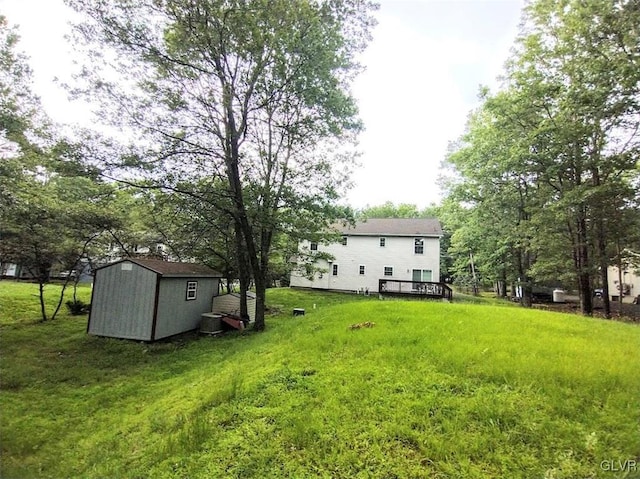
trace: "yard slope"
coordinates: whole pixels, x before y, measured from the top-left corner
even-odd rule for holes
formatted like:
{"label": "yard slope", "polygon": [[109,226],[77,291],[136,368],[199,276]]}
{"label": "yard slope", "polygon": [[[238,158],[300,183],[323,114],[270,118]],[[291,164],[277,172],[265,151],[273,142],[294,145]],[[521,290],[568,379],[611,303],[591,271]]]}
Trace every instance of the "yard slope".
{"label": "yard slope", "polygon": [[[617,477],[605,465],[640,457],[640,437],[637,414],[640,409],[640,328],[633,325],[511,307],[400,301],[281,289],[268,291],[271,312],[266,333],[232,334],[222,338],[185,337],[168,342],[149,344],[86,336],[86,318],[61,317],[56,322],[41,324],[4,314],[5,296],[1,296],[2,314],[0,373],[2,477],[329,477],[530,478]],[[292,317],[292,307],[305,307],[306,316]],[[24,311],[23,307],[12,289],[12,307]],[[350,329],[351,324],[371,322],[374,327]]]}

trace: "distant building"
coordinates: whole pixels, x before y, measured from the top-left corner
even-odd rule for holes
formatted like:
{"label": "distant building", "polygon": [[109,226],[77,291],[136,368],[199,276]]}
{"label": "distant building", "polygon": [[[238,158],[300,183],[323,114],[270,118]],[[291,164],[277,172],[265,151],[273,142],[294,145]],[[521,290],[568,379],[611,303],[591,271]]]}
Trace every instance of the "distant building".
{"label": "distant building", "polygon": [[[632,267],[622,268],[622,276],[617,266],[610,266],[608,270],[609,293],[611,300],[616,301],[619,299],[620,294],[622,294],[622,301],[625,303],[631,303],[638,300],[636,298],[640,297],[640,273]],[[620,282],[620,277],[622,277],[622,282]]]}
{"label": "distant building", "polygon": [[172,255],[167,245],[160,240],[156,239],[148,242],[147,244],[129,244],[123,245],[114,242],[110,243],[101,261],[108,263],[131,257],[137,258],[160,259],[166,261],[177,261],[177,258]]}
{"label": "distant building", "polygon": [[326,245],[305,241],[298,247],[306,253],[323,252],[331,255],[335,258],[330,261],[318,259],[315,266],[325,271],[315,273],[312,278],[307,278],[297,268],[291,275],[290,286],[335,290],[371,292],[378,292],[380,280],[416,282],[439,282],[440,274],[440,239],[443,235],[441,225],[437,219],[397,219],[370,219],[365,222],[359,222],[354,226],[349,225],[336,228],[342,236],[337,243]]}

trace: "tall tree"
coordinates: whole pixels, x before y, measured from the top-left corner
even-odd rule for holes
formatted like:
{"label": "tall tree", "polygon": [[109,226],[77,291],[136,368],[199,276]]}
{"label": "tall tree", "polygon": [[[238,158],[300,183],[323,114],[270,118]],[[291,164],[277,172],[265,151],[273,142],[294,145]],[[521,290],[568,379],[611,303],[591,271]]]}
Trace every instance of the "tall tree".
{"label": "tall tree", "polygon": [[[351,155],[340,144],[353,138],[360,128],[354,100],[347,89],[358,68],[353,56],[365,46],[372,21],[369,13],[373,6],[368,1],[346,0],[325,2],[276,0],[212,0],[116,1],[105,5],[86,0],[67,0],[70,5],[90,19],[77,28],[86,44],[94,47],[92,65],[84,71],[90,94],[111,100],[112,110],[107,110],[112,120],[122,121],[145,137],[148,147],[138,155],[137,172],[153,170],[159,186],[174,187],[177,182],[223,179],[227,186],[221,202],[234,225],[238,258],[245,258],[255,282],[257,302],[255,329],[264,329],[264,304],[270,252],[276,232],[314,221],[319,228],[330,219],[331,207],[346,183]],[[100,57],[116,68],[119,79],[126,78],[126,86],[122,89],[96,69]],[[112,47],[116,54],[100,54],[104,46]],[[239,261],[239,271],[242,282],[245,261]]]}
{"label": "tall tree", "polygon": [[[640,10],[634,1],[601,1],[585,3],[567,0],[556,2],[541,0],[529,6],[530,27],[523,39],[523,48],[510,73],[514,87],[530,97],[541,113],[541,121],[537,124],[536,140],[538,147],[537,164],[541,178],[556,191],[554,205],[565,212],[566,231],[571,239],[574,262],[583,313],[591,315],[593,275],[600,269],[605,289],[607,282],[607,267],[611,260],[606,246],[615,238],[625,234],[611,218],[616,217],[618,208],[623,204],[637,209],[631,184],[638,179],[637,162],[640,146],[638,131],[640,127]],[[608,316],[608,295],[605,295],[605,308]]]}
{"label": "tall tree", "polygon": [[[613,262],[613,245],[619,239],[624,243],[632,240],[628,219],[639,214],[637,189],[640,177],[636,161],[640,152],[640,91],[640,69],[638,63],[640,44],[640,11],[633,1],[598,1],[586,3],[572,0],[552,1],[540,0],[530,4],[516,52],[506,71],[504,92],[486,98],[483,110],[490,116],[485,126],[471,125],[470,142],[452,158],[464,180],[463,184],[490,185],[491,181],[507,180],[508,187],[519,194],[504,204],[503,216],[516,210],[517,200],[524,192],[532,201],[520,210],[526,229],[517,231],[523,241],[516,248],[529,259],[525,263],[531,277],[539,279],[560,278],[570,263],[580,296],[581,309],[584,314],[592,314],[592,289],[598,270],[602,284],[607,285],[607,266]],[[487,188],[480,192],[483,206],[493,196]],[[491,144],[500,146],[504,154],[486,148]],[[500,237],[516,239],[506,229]],[[605,294],[605,313],[609,314],[608,294]],[[479,154],[482,161],[473,163],[472,157]],[[497,165],[499,169],[491,171],[490,165]],[[477,232],[484,236],[486,228]],[[491,137],[498,142],[486,142]]]}
{"label": "tall tree", "polygon": [[45,307],[44,289],[54,265],[71,270],[87,252],[89,244],[105,229],[116,222],[108,207],[112,188],[98,181],[95,170],[86,167],[77,146],[55,137],[52,127],[31,88],[31,72],[26,57],[17,51],[18,37],[16,30],[9,28],[5,18],[0,15],[0,124],[2,147],[0,160],[0,263],[9,262],[16,263],[27,270],[39,282],[41,314],[43,321],[55,318],[62,304],[66,281],[56,307],[50,317]]}

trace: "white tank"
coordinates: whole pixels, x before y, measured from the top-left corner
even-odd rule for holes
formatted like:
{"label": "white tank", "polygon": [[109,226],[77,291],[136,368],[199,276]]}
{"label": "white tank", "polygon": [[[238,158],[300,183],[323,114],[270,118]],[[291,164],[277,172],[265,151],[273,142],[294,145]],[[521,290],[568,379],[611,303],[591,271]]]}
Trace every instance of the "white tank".
{"label": "white tank", "polygon": [[553,294],[553,302],[556,303],[564,303],[565,301],[565,291],[564,291],[560,289],[554,289]]}

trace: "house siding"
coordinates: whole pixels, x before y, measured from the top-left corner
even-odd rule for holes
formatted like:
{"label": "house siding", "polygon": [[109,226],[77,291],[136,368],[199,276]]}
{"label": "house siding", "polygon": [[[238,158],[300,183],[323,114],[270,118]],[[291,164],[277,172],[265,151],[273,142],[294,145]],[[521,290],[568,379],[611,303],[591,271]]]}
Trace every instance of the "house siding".
{"label": "house siding", "polygon": [[[160,339],[199,328],[202,313],[211,311],[212,300],[218,289],[218,279],[214,278],[162,277],[160,283],[156,326],[154,339]],[[188,281],[197,281],[197,287],[196,300],[186,300],[186,289]]]}
{"label": "house siding", "polygon": [[[640,296],[640,277],[632,267],[626,270],[623,269],[623,283],[628,289],[628,294],[624,294],[622,299],[624,303],[632,303],[636,297]],[[611,266],[608,270],[609,293],[612,299],[617,299],[620,293],[619,280],[619,269],[615,266]]]}
{"label": "house siding", "polygon": [[[340,243],[318,246],[319,251],[326,252],[334,256],[333,265],[338,265],[338,274],[334,277],[331,266],[323,261],[316,265],[327,271],[321,274],[316,273],[314,279],[310,280],[297,273],[292,273],[290,286],[338,290],[368,290],[373,293],[378,291],[379,279],[412,280],[412,269],[432,270],[432,281],[439,282],[440,243],[438,237],[377,235],[367,236],[354,235],[349,237],[346,246]],[[419,255],[414,252],[414,240],[421,237],[424,241],[424,253]],[[384,267],[393,267],[393,276],[384,276]],[[359,274],[361,265],[365,265],[365,275]],[[380,237],[385,237],[385,246],[380,246]],[[304,242],[301,246],[309,249],[310,242]]]}
{"label": "house siding", "polygon": [[[158,279],[157,274],[131,262],[123,262],[97,270],[92,295],[92,304],[88,328],[89,334],[102,336],[141,340],[151,340],[156,286]],[[130,265],[131,270],[123,269],[123,265]]]}

